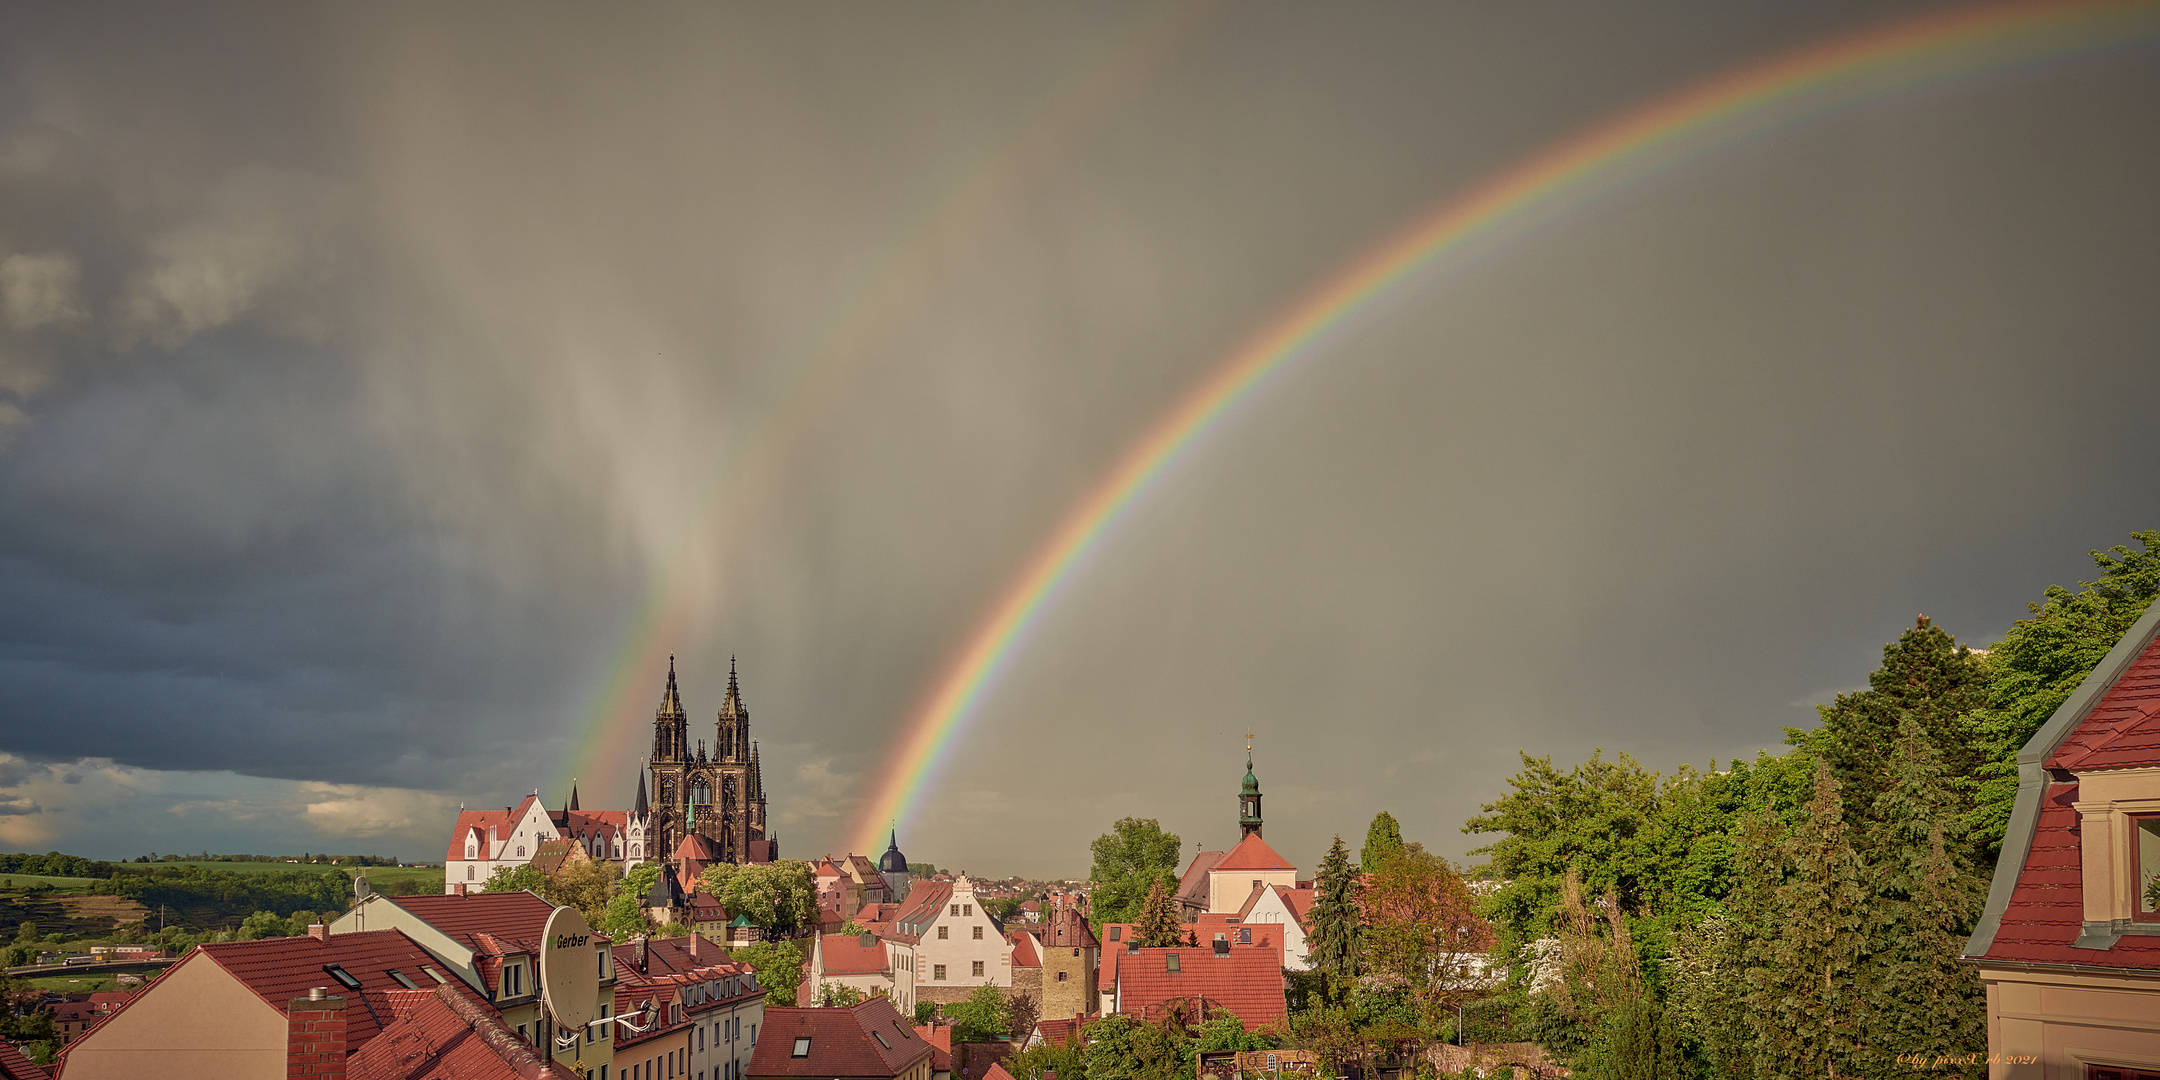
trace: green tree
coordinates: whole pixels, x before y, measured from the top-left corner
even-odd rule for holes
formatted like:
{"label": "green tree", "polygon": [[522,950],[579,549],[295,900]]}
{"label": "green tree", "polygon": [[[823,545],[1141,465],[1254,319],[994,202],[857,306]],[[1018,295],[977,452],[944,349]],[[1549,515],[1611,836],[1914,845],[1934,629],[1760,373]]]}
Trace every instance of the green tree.
{"label": "green tree", "polygon": [[700,877],[700,886],[721,903],[731,917],[743,917],[772,934],[786,936],[815,925],[819,918],[815,880],[806,862],[786,860],[767,864],[734,865],[722,863],[709,866]]}
{"label": "green tree", "polygon": [[566,862],[551,878],[547,878],[540,894],[551,903],[577,909],[590,926],[599,927],[607,918],[608,905],[619,888],[623,877],[617,863],[606,860],[583,859]]}
{"label": "green tree", "polygon": [[547,886],[547,878],[538,868],[528,863],[512,866],[499,866],[483,884],[482,891],[491,893],[525,891],[541,894]]}
{"label": "green tree", "polygon": [[1859,979],[1865,944],[1862,926],[1869,910],[1862,882],[1863,867],[1847,830],[1838,782],[1825,761],[1817,766],[1816,793],[1801,824],[1787,832],[1764,857],[1751,859],[1750,896],[1740,905],[1757,921],[1748,948],[1750,991],[1746,999],[1754,1049],[1769,1080],[1856,1074],[1862,1007]]}
{"label": "green tree", "polygon": [[1557,940],[1561,975],[1551,994],[1560,1011],[1580,1030],[1578,1047],[1569,1062],[1578,1074],[1603,1080],[1657,1080],[1678,1071],[1680,1053],[1662,1020],[1663,1010],[1651,988],[1646,985],[1627,920],[1612,893],[1592,905],[1584,899],[1578,878],[1571,874],[1563,880],[1562,917]]}
{"label": "green tree", "polygon": [[1193,1038],[1193,1052],[1201,1053],[1248,1052],[1271,1049],[1277,1046],[1277,1040],[1256,1032],[1248,1032],[1240,1019],[1227,1009],[1216,1009],[1199,1027]]}
{"label": "green tree", "polygon": [[803,978],[803,969],[806,959],[799,940],[769,940],[733,949],[730,954],[732,959],[749,965],[757,973],[758,985],[767,991],[767,1004],[782,1007],[794,1007],[797,1003],[798,988]]}
{"label": "green tree", "polygon": [[1190,1035],[1180,1017],[1172,1016],[1154,1025],[1123,1014],[1114,1014],[1087,1025],[1084,1056],[1087,1080],[1189,1080],[1191,1073]]}
{"label": "green tree", "polygon": [[1337,834],[1323,860],[1315,882],[1315,900],[1310,917],[1313,931],[1308,943],[1308,957],[1313,966],[1324,974],[1331,996],[1338,996],[1347,983],[1358,975],[1363,930],[1359,903],[1360,883],[1357,867],[1350,865],[1342,838]]}
{"label": "green tree", "polygon": [[1364,968],[1383,985],[1400,989],[1417,1010],[1418,1019],[1428,1027],[1437,1023],[1441,1010],[1449,1011],[1472,992],[1481,973],[1478,967],[1495,943],[1490,926],[1477,912],[1477,905],[1465,881],[1446,860],[1414,844],[1366,873],[1363,901],[1366,918]]}
{"label": "green tree", "polygon": [[[1864,986],[1868,998],[1863,1048],[1877,1073],[1898,1072],[1897,1054],[1909,1053],[1955,1058],[1986,1039],[1985,992],[1974,970],[1959,957],[1984,902],[1984,882],[1960,854],[1964,845],[1945,842],[1944,829],[1958,827],[1955,802],[1941,754],[1925,735],[1916,716],[1902,717],[1891,769],[1897,783],[1878,798],[1873,849],[1877,855],[1868,875],[1877,894],[1868,920],[1869,951]],[[1976,1077],[1985,1068],[1976,1062],[1964,1071]]]}
{"label": "green tree", "polygon": [[1653,863],[1649,841],[1658,807],[1659,778],[1625,754],[1608,762],[1601,753],[1563,773],[1554,767],[1550,758],[1521,755],[1523,768],[1508,781],[1513,790],[1464,824],[1464,831],[1505,833],[1501,839],[1472,851],[1489,856],[1490,874],[1504,883],[1488,904],[1505,941],[1512,947],[1555,932],[1563,879],[1570,869],[1580,874],[1585,889],[1592,895],[1615,894],[1626,911],[1642,908]]}
{"label": "green tree", "polygon": [[594,928],[621,943],[638,934],[651,933],[654,928],[651,919],[647,916],[644,901],[660,874],[660,863],[648,861],[633,866],[627,871],[604,909],[602,922]]}
{"label": "green tree", "polygon": [[1757,1065],[1744,1001],[1749,990],[1743,931],[1733,917],[1720,911],[1680,930],[1668,962],[1668,1014],[1677,1030],[1691,1036],[1709,1076],[1736,1077],[1749,1075]]}
{"label": "green tree", "polygon": [[1370,822],[1366,839],[1360,854],[1360,866],[1369,871],[1389,859],[1404,852],[1405,846],[1399,824],[1392,814],[1382,810]]}
{"label": "green tree", "polygon": [[828,982],[819,986],[816,1007],[825,1008],[842,1008],[851,1007],[865,1000],[864,994],[858,989],[847,984]]}
{"label": "green tree", "polygon": [[2048,586],[2042,603],[2029,606],[2033,617],[2019,621],[1985,659],[1992,673],[1984,706],[1974,714],[1981,754],[1978,790],[1965,824],[1983,861],[1992,861],[2006,829],[2017,791],[2016,755],[2160,594],[2160,529],[2132,533],[2142,550],[2120,546],[2090,553],[2102,574],[2076,591],[2057,585]]}
{"label": "green tree", "polygon": [[1977,742],[1977,710],[1985,703],[1989,674],[1983,662],[1924,615],[1913,626],[1884,648],[1882,665],[1870,674],[1868,691],[1838,695],[1831,704],[1819,707],[1822,725],[1802,737],[1828,765],[1839,786],[1855,843],[1865,848],[1874,841],[1877,802],[1898,780],[1887,766],[1902,722],[1908,719],[1919,726],[1923,738],[1944,754],[1944,792],[1957,800],[1961,811],[1970,805],[1983,753]]}
{"label": "green tree", "polygon": [[1087,1075],[1085,1057],[1078,1038],[1075,1034],[1059,1044],[1047,1039],[1006,1059],[1003,1063],[1006,1070],[1017,1080],[1041,1080],[1046,1074],[1055,1073],[1059,1080],[1078,1080]]}
{"label": "green tree", "polygon": [[944,1006],[944,1013],[952,1024],[952,1038],[954,1042],[984,1042],[1006,1039],[1011,1029],[1009,1009],[1004,995],[994,986],[985,985],[976,988],[964,1001]]}
{"label": "green tree", "polygon": [[1165,833],[1156,820],[1126,817],[1115,822],[1110,832],[1098,837],[1092,844],[1093,866],[1091,872],[1091,918],[1098,932],[1104,922],[1134,922],[1151,887],[1157,883],[1173,895],[1178,885],[1177,868],[1182,845],[1178,835]]}
{"label": "green tree", "polygon": [[1133,934],[1143,948],[1150,948],[1177,946],[1186,935],[1177,907],[1160,879],[1151,883],[1147,896],[1141,907]]}

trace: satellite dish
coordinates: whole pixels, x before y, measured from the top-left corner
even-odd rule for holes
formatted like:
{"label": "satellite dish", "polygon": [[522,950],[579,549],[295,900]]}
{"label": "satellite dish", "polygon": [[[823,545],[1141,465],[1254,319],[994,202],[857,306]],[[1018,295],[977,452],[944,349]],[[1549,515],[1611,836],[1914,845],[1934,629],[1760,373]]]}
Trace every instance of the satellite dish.
{"label": "satellite dish", "polygon": [[577,909],[565,906],[556,908],[545,924],[539,959],[539,979],[543,1006],[560,1028],[580,1032],[595,1019],[601,967],[606,943],[598,938]]}
{"label": "satellite dish", "polygon": [[364,900],[373,893],[372,887],[363,872],[355,876],[352,885],[356,900]]}

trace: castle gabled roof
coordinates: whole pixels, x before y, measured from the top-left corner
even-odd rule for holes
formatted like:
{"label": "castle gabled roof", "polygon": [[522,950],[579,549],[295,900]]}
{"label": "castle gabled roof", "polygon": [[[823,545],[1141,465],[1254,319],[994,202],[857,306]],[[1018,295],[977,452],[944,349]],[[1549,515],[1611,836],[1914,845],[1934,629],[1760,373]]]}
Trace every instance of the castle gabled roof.
{"label": "castle gabled roof", "polygon": [[1247,835],[1242,839],[1211,868],[1209,872],[1240,871],[1295,871],[1295,867],[1272,849],[1257,833]]}
{"label": "castle gabled roof", "polygon": [[1205,909],[1209,902],[1209,880],[1207,875],[1224,856],[1224,852],[1202,851],[1197,853],[1182,875],[1174,899],[1183,906]]}

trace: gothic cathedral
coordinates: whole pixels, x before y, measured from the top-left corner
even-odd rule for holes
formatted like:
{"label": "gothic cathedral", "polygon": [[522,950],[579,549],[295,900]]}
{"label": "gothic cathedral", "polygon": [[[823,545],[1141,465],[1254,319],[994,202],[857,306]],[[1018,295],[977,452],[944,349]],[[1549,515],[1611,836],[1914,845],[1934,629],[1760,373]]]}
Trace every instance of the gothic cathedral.
{"label": "gothic cathedral", "polygon": [[[680,699],[672,656],[665,691],[656,715],[654,743],[649,764],[653,786],[649,833],[655,840],[654,853],[663,858],[671,857],[688,834],[709,840],[720,858],[733,863],[768,862],[777,857],[777,843],[766,840],[766,805],[757,746],[749,737],[749,712],[742,699],[733,660],[724,700],[717,716],[717,739],[710,754],[703,739],[692,750],[688,738],[688,718]],[[640,777],[639,810],[645,811],[643,781]]]}

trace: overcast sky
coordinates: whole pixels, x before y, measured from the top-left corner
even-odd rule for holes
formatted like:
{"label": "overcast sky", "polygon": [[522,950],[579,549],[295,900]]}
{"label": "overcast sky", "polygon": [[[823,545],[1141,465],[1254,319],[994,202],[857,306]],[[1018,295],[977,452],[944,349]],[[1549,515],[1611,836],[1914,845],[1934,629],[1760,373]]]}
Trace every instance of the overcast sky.
{"label": "overcast sky", "polygon": [[[457,805],[499,806],[580,773],[583,806],[627,805],[671,651],[703,739],[737,654],[784,855],[838,851],[898,729],[1026,556],[1126,443],[1262,322],[1439,200],[1629,106],[1780,51],[1929,8],[1912,4],[1560,4],[341,6],[8,5],[0,80],[0,844],[118,858],[153,851],[371,851],[438,860]],[[1384,808],[1436,851],[1464,855],[1463,821],[1503,791],[1521,750],[1571,763],[1602,747],[1666,769],[1774,748],[1923,611],[1972,644],[1991,642],[2049,585],[2093,576],[2086,552],[2160,525],[2160,48],[2088,52],[1925,86],[1676,162],[1455,267],[1413,278],[1232,412],[1117,525],[1026,641],[901,839],[911,857],[980,873],[1084,874],[1089,839],[1130,814],[1216,848],[1233,841],[1244,732],[1254,731],[1271,841],[1302,868]],[[591,733],[621,720],[629,738],[590,755]]]}

